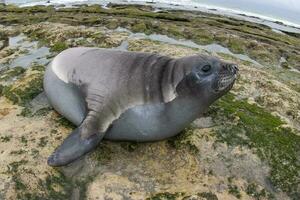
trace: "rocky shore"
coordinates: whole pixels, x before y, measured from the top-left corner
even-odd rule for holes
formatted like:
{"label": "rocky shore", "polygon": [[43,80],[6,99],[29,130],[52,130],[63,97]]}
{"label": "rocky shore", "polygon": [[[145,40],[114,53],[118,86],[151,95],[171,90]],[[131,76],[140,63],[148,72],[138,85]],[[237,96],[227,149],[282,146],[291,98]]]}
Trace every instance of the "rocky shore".
{"label": "rocky shore", "polygon": [[[151,6],[125,5],[110,4],[106,9],[97,5],[68,8],[62,7],[58,9],[51,6],[39,6],[22,8],[0,4],[0,173],[0,199],[146,199],[204,199],[208,200],[229,199],[300,199],[300,34],[276,32],[266,26],[207,13],[169,10],[155,11]],[[66,167],[54,168],[47,166],[46,159],[74,127],[50,107],[43,93],[42,78],[46,66],[55,55],[68,47],[87,46],[106,48],[114,48],[132,51],[152,52],[177,57],[195,54],[206,54],[213,55],[225,60],[237,62],[240,67],[240,76],[231,93],[225,96],[213,105],[205,115],[194,122],[178,136],[165,141],[150,143],[137,143],[105,141],[92,153]]]}

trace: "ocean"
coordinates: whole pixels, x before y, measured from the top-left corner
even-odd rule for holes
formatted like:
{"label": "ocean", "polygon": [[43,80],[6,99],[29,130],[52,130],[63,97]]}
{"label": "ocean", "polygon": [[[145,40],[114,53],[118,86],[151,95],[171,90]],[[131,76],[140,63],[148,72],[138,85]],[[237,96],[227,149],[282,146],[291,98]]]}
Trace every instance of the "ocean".
{"label": "ocean", "polygon": [[20,6],[24,6],[58,4],[64,4],[68,6],[84,3],[87,4],[93,4],[95,3],[104,5],[110,2],[115,3],[148,3],[155,4],[160,7],[181,8],[190,10],[189,9],[205,11],[206,10],[210,11],[216,9],[220,12],[224,12],[226,14],[238,15],[242,14],[244,15],[258,17],[263,20],[276,22],[281,22],[287,25],[296,27],[300,28],[300,0],[288,0],[284,1],[280,0],[238,0],[240,1],[232,0],[171,0],[173,1],[165,0],[48,0],[0,0],[0,1],[10,4],[12,3]]}

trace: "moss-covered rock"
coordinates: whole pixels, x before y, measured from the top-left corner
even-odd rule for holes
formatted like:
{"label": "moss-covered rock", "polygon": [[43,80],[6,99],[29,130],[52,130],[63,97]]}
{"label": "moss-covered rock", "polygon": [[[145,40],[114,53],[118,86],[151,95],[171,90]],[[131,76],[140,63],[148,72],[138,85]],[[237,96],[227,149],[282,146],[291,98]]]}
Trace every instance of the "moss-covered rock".
{"label": "moss-covered rock", "polygon": [[0,31],[0,50],[1,50],[9,45],[9,38],[8,37],[4,32]]}
{"label": "moss-covered rock", "polygon": [[146,32],[147,30],[147,25],[146,27],[145,23],[141,22],[137,22],[139,23],[134,24],[131,29],[133,32]]}
{"label": "moss-covered rock", "polygon": [[180,192],[174,193],[164,192],[166,193],[159,193],[152,196],[146,199],[149,200],[175,200],[184,195],[185,194]]}
{"label": "moss-covered rock", "polygon": [[228,48],[234,53],[241,54],[245,53],[245,46],[244,42],[245,40],[241,38],[237,37],[230,37],[228,43]]}
{"label": "moss-covered rock", "polygon": [[3,92],[2,91],[3,95],[4,96],[13,102],[14,104],[23,105],[23,106],[30,102],[33,98],[43,91],[43,71],[40,70],[40,68],[34,67],[28,69],[21,78],[16,81],[11,85],[4,87]]}
{"label": "moss-covered rock", "polygon": [[203,29],[196,29],[192,30],[189,30],[193,32],[193,33],[191,38],[196,42],[200,44],[205,45],[210,44],[214,42],[214,37],[213,33],[210,32],[210,31]]}
{"label": "moss-covered rock", "polygon": [[55,43],[51,48],[50,47],[51,51],[57,52],[60,52],[68,48],[68,45],[64,42],[59,42]]}
{"label": "moss-covered rock", "polygon": [[210,192],[201,192],[203,193],[198,193],[198,197],[199,196],[207,200],[218,200],[217,196],[214,194]]}
{"label": "moss-covered rock", "polygon": [[256,199],[263,199],[265,198],[270,199],[274,199],[274,196],[268,192],[264,189],[260,187],[257,184],[253,183],[249,183],[251,184],[247,185],[246,192],[248,195]]}
{"label": "moss-covered rock", "polygon": [[299,54],[295,55],[297,54],[290,54],[287,59],[289,64],[290,65],[299,70],[300,72],[300,58]]}
{"label": "moss-covered rock", "polygon": [[[79,180],[74,182],[70,179],[68,179],[65,175],[58,171],[54,171],[47,174],[45,178],[41,179],[38,179],[36,184],[33,189],[30,182],[30,177],[34,176],[34,173],[35,172],[28,171],[25,166],[28,162],[26,160],[22,160],[18,162],[13,162],[9,164],[7,173],[11,175],[14,183],[15,190],[16,194],[15,194],[17,199],[31,200],[48,199],[55,199],[60,200],[67,199],[72,195],[74,188],[78,188],[80,192],[84,194],[85,186],[85,182]],[[82,199],[84,198],[84,195],[81,195]],[[34,180],[37,177],[33,177]]]}
{"label": "moss-covered rock", "polygon": [[187,148],[192,152],[196,154],[198,153],[198,149],[196,145],[194,144],[195,140],[195,137],[197,137],[194,133],[194,129],[192,128],[186,128],[186,129],[176,136],[168,140],[168,143],[173,147],[177,149],[183,148]]}
{"label": "moss-covered rock", "polygon": [[19,67],[15,67],[11,69],[10,69],[0,72],[0,82],[5,82],[22,74],[25,72],[25,69],[21,67],[17,66]]}
{"label": "moss-covered rock", "polygon": [[292,199],[297,199],[299,196],[299,175],[298,171],[300,170],[299,159],[298,153],[300,152],[300,136],[295,134],[291,129],[283,127],[283,123],[279,118],[274,116],[258,106],[249,104],[244,100],[235,100],[233,96],[230,93],[220,100],[215,108],[211,112],[217,111],[215,116],[222,121],[223,125],[220,129],[217,129],[216,135],[220,141],[224,141],[232,145],[245,145],[256,149],[258,155],[269,164],[271,168],[270,177],[269,177],[273,185],[278,189],[288,193]]}

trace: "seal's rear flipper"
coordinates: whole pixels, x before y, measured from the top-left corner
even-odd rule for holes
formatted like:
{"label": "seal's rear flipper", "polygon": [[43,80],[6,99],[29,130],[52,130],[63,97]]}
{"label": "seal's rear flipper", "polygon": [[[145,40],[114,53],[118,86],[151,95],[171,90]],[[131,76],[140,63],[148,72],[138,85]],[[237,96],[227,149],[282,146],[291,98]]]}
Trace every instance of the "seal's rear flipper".
{"label": "seal's rear flipper", "polygon": [[78,127],[71,133],[55,151],[48,159],[48,165],[53,166],[61,166],[66,165],[68,164],[89,152],[96,147],[103,137],[103,134],[97,133],[96,131],[93,135],[92,133],[87,139],[81,137],[81,127]]}

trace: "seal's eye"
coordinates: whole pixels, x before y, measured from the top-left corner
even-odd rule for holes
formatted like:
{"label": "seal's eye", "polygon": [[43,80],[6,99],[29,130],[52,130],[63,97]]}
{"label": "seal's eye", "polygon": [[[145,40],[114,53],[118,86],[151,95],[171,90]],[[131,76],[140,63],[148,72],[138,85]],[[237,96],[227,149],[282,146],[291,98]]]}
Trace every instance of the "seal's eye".
{"label": "seal's eye", "polygon": [[202,71],[205,72],[206,72],[210,71],[211,67],[210,65],[206,65],[202,67]]}

